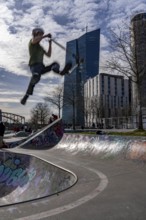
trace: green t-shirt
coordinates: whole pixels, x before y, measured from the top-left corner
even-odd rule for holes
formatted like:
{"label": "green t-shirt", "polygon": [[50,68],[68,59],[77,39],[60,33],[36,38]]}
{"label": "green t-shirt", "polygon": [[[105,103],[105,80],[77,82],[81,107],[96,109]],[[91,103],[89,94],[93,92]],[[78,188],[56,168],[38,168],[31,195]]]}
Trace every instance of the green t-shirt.
{"label": "green t-shirt", "polygon": [[30,57],[29,61],[29,65],[32,65],[38,63],[43,63],[43,57],[45,52],[43,48],[41,47],[39,43],[33,44],[32,45],[31,41],[30,39],[29,46],[29,53]]}

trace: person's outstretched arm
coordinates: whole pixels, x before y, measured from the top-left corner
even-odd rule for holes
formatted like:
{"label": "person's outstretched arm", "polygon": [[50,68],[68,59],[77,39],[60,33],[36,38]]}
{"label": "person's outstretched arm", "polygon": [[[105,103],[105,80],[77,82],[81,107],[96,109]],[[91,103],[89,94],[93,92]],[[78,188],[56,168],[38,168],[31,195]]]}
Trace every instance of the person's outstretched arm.
{"label": "person's outstretched arm", "polygon": [[51,34],[50,33],[45,35],[40,35],[33,37],[31,43],[34,44],[39,43],[42,39],[47,38],[51,38]]}
{"label": "person's outstretched arm", "polygon": [[49,45],[47,53],[46,51],[45,54],[46,56],[51,57],[52,51],[52,42],[53,41],[49,40]]}

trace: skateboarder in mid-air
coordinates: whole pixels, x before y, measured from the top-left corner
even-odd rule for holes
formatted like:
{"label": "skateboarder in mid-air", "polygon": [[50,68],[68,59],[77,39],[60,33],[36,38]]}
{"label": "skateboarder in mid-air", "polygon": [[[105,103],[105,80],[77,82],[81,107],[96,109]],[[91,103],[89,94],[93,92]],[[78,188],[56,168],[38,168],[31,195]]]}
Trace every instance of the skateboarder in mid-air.
{"label": "skateboarder in mid-air", "polygon": [[[29,96],[33,94],[33,90],[35,86],[40,80],[42,75],[48,72],[53,71],[54,73],[64,76],[62,75],[68,74],[69,70],[72,68],[72,64],[71,63],[67,63],[62,71],[60,71],[60,67],[59,63],[55,62],[54,62],[48,66],[45,66],[43,63],[43,58],[45,54],[47,57],[51,57],[52,51],[52,46],[51,35],[50,33],[45,35],[44,34],[44,30],[41,28],[34,28],[32,32],[32,36],[33,36],[29,43],[29,56],[30,54],[29,64],[30,70],[32,74],[32,76],[25,95],[24,96],[21,100],[21,104],[24,106]],[[45,38],[48,38],[49,40],[49,44],[48,51],[45,51],[43,47],[40,44],[41,40]]]}

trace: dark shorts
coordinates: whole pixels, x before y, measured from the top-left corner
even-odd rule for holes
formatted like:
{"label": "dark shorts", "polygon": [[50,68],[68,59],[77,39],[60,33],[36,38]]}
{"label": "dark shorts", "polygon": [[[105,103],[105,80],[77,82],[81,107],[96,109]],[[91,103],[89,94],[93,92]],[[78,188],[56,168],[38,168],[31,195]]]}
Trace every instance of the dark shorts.
{"label": "dark shorts", "polygon": [[35,75],[37,72],[40,76],[41,75],[44,73],[45,68],[44,64],[40,63],[36,63],[38,64],[31,65],[30,68],[32,75]]}

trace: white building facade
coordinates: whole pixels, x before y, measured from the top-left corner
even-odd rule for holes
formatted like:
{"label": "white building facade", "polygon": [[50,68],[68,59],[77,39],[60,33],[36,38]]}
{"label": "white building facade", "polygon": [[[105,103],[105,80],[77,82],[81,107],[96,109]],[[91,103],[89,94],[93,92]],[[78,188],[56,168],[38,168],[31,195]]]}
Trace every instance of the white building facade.
{"label": "white building facade", "polygon": [[93,78],[88,79],[84,86],[84,92],[85,114],[85,125],[90,127],[91,126],[96,125],[96,126],[103,121],[103,119],[107,118],[120,117],[126,117],[130,115],[131,115],[131,85],[130,80],[118,75],[112,75],[104,73],[99,74]]}

